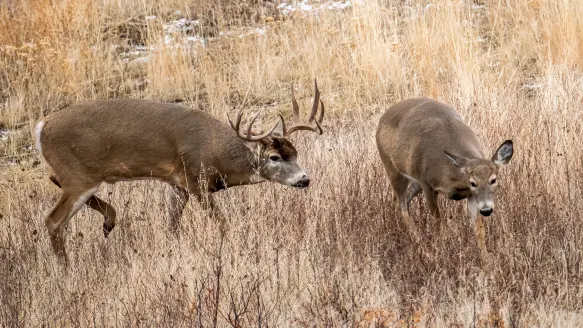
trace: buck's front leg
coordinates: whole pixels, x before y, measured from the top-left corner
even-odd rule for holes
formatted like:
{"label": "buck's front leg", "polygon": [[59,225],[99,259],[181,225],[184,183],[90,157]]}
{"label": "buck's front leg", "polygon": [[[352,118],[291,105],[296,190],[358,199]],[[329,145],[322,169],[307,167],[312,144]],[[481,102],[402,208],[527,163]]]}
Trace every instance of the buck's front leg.
{"label": "buck's front leg", "polygon": [[193,186],[190,190],[190,193],[196,196],[196,198],[206,213],[207,213],[214,219],[219,221],[219,225],[222,235],[227,231],[227,221],[223,214],[217,205],[213,196],[214,192],[225,189],[224,183],[216,177],[212,176],[203,183],[191,184]]}
{"label": "buck's front leg", "polygon": [[228,229],[228,227],[226,219],[222,213],[217,205],[213,196],[211,192],[199,193],[201,192],[195,194],[199,202],[203,208],[211,217],[219,222],[219,227],[222,234],[224,234]]}

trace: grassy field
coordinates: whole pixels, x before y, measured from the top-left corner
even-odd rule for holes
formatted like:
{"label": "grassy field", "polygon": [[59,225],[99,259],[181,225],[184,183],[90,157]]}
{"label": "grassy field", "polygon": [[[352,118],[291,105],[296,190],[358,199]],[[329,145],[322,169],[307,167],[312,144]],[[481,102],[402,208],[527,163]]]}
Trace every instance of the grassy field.
{"label": "grassy field", "polygon": [[[35,326],[404,327],[572,327],[583,326],[583,141],[583,2],[578,0],[451,1],[413,0],[353,0],[351,4],[313,1],[293,4],[265,1],[114,0],[110,1],[0,0],[0,326]],[[226,122],[226,113],[232,113],[248,91],[248,107],[266,108],[267,122],[279,112],[291,116],[290,86],[294,81],[301,106],[307,110],[316,76],[327,110],[324,136],[306,133],[293,136],[301,164],[312,176],[312,186],[303,192],[270,183],[230,189],[216,194],[230,228],[222,238],[218,223],[208,218],[193,200],[185,211],[179,236],[170,233],[166,207],[168,187],[155,182],[122,183],[102,187],[97,194],[117,208],[118,224],[108,239],[103,238],[101,215],[84,207],[68,224],[66,245],[72,265],[60,267],[51,251],[43,219],[59,197],[59,191],[48,179],[48,168],[32,145],[34,125],[44,115],[83,100],[102,98],[142,98],[177,102],[212,113]],[[411,214],[423,231],[422,243],[413,244],[393,207],[391,190],[376,150],[374,135],[379,115],[393,102],[422,94],[453,104],[491,152],[505,139],[514,139],[515,156],[501,173],[496,212],[488,219],[487,244],[493,259],[486,267],[481,261],[472,228],[465,215],[465,202],[441,200],[442,213],[447,219],[447,237],[433,239],[434,224],[422,200],[414,200]]]}

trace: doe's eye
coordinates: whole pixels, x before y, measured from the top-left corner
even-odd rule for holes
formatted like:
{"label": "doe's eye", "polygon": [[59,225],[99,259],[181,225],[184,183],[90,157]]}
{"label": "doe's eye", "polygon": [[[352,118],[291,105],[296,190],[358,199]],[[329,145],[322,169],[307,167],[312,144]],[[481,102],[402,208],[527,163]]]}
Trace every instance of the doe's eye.
{"label": "doe's eye", "polygon": [[281,157],[276,155],[272,155],[274,156],[270,156],[269,159],[272,161],[277,161],[281,160]]}
{"label": "doe's eye", "polygon": [[477,185],[474,181],[470,181],[471,188],[472,187],[474,187],[474,189]]}
{"label": "doe's eye", "polygon": [[492,179],[490,182],[491,184],[495,184],[496,183],[496,179]]}

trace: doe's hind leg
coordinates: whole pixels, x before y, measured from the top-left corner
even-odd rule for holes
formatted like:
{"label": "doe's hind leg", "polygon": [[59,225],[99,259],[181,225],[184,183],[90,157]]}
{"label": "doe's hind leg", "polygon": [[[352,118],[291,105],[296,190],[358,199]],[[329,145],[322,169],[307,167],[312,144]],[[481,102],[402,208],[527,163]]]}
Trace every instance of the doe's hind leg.
{"label": "doe's hind leg", "polygon": [[414,222],[411,218],[409,214],[409,204],[411,200],[415,195],[419,193],[414,182],[412,188],[413,188],[412,192],[408,192],[410,181],[407,177],[399,174],[395,174],[395,175],[391,177],[391,184],[396,195],[399,201],[399,207],[402,220],[406,227],[410,235],[411,235],[415,242],[419,242],[421,238],[420,239],[420,234]]}

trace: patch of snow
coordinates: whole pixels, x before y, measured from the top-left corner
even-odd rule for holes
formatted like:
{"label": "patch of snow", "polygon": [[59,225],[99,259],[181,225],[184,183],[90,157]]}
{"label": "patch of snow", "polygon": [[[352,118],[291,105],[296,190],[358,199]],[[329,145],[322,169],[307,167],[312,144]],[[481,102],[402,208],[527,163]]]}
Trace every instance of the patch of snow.
{"label": "patch of snow", "polygon": [[241,38],[252,35],[256,35],[265,36],[266,32],[266,29],[264,28],[255,28],[241,34],[239,34],[239,38]]}
{"label": "patch of snow", "polygon": [[182,32],[194,30],[194,26],[198,25],[199,24],[199,20],[191,20],[184,18],[182,18],[177,20],[169,22],[163,25],[163,27],[164,31],[168,33],[175,32]]}
{"label": "patch of snow", "polygon": [[[266,36],[269,25],[259,28],[240,29],[227,31],[220,31],[217,37],[204,37],[198,34],[197,29],[202,23],[197,19],[180,18],[175,20],[164,22],[162,26],[164,34],[163,39],[164,44],[168,47],[177,48],[190,48],[199,45],[205,47],[207,43],[217,38],[230,37],[237,37],[242,38],[253,35],[262,36]],[[281,2],[277,7],[285,17],[294,13],[305,16],[316,15],[323,11],[339,11],[347,9],[351,7],[355,4],[362,4],[364,0],[331,0],[324,2],[315,3],[310,0],[287,0],[287,2]],[[120,54],[122,61],[126,63],[139,63],[148,61],[148,54],[157,50],[155,45],[150,46],[133,46],[127,51]],[[159,18],[155,15],[144,16],[145,21],[151,21]],[[179,17],[184,15],[182,11],[177,10],[173,13]]]}
{"label": "patch of snow", "polygon": [[300,4],[299,9],[303,11],[312,11],[314,7],[313,6],[308,4],[304,2]]}
{"label": "patch of snow", "polygon": [[[326,9],[333,10],[342,10],[352,6],[352,5],[351,1],[332,1],[327,4]],[[361,1],[355,1],[360,4],[363,2]]]}
{"label": "patch of snow", "polygon": [[[295,12],[306,13],[311,13],[316,14],[321,11],[326,10],[343,10],[348,8],[352,6],[351,0],[339,1],[330,1],[322,3],[314,4],[310,4],[308,0],[301,0],[303,1],[289,3],[285,2],[280,3],[277,8],[279,9],[284,16],[288,16]],[[362,3],[362,0],[356,0],[357,3]]]}
{"label": "patch of snow", "polygon": [[531,84],[525,84],[520,88],[527,90],[538,90],[543,88],[544,86],[544,84],[542,83],[533,83]]}
{"label": "patch of snow", "polygon": [[149,62],[149,57],[139,57],[133,60],[133,61],[137,63],[145,63]]}

